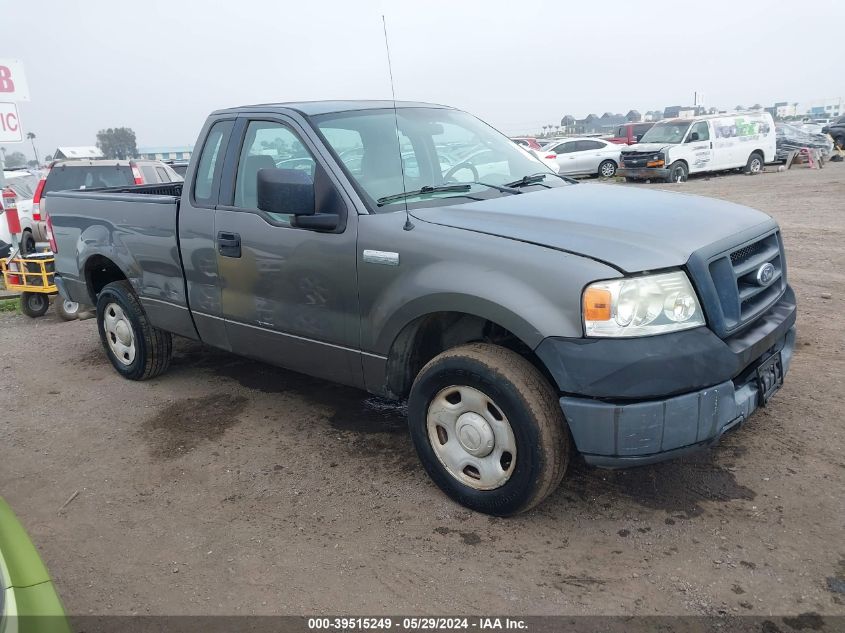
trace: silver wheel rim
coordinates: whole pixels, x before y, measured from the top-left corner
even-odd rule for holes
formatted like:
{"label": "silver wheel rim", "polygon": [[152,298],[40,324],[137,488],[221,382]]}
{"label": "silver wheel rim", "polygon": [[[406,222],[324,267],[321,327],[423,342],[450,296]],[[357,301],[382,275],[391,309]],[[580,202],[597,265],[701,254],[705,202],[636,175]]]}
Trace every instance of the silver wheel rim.
{"label": "silver wheel rim", "polygon": [[751,160],[750,171],[753,173],[758,173],[761,169],[761,163],[759,159],[755,158]]}
{"label": "silver wheel rim", "polygon": [[684,174],[683,169],[681,168],[676,168],[675,171],[675,177],[674,179],[676,183],[679,183],[683,182]]}
{"label": "silver wheel rim", "polygon": [[440,462],[450,475],[460,482],[477,490],[490,490],[498,488],[506,483],[514,471],[517,456],[515,438],[511,427],[501,408],[483,392],[468,386],[449,386],[439,391],[429,405],[426,419],[428,439]]}
{"label": "silver wheel rim", "polygon": [[104,311],[104,328],[108,345],[119,362],[128,366],[134,361],[136,353],[134,334],[131,323],[119,304],[109,302]]}
{"label": "silver wheel rim", "polygon": [[614,173],[615,169],[611,163],[607,163],[602,166],[601,171],[603,176],[607,177],[611,177]]}
{"label": "silver wheel rim", "polygon": [[63,310],[66,314],[76,314],[80,305],[76,302],[67,300],[63,300],[62,306]]}

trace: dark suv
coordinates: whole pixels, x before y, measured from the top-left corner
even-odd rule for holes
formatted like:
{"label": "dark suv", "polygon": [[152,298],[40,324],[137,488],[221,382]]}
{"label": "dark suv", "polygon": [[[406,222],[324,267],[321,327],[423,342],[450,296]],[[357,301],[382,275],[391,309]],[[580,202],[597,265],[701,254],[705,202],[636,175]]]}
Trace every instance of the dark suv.
{"label": "dark suv", "polygon": [[833,138],[836,145],[841,149],[845,149],[845,116],[839,117],[830,124],[822,128],[822,133],[828,134]]}

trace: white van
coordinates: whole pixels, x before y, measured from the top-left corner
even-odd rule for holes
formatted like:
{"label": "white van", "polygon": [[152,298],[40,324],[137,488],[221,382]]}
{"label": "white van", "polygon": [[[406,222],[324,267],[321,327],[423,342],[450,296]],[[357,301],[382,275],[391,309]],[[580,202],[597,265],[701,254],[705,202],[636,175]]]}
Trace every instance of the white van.
{"label": "white van", "polygon": [[622,150],[619,175],[625,176],[627,180],[664,180],[670,182],[683,182],[689,174],[742,168],[753,173],[761,171],[764,164],[775,161],[776,135],[773,119],[767,111],[721,115],[700,116],[689,119],[673,119],[661,120],[646,132],[638,144]]}

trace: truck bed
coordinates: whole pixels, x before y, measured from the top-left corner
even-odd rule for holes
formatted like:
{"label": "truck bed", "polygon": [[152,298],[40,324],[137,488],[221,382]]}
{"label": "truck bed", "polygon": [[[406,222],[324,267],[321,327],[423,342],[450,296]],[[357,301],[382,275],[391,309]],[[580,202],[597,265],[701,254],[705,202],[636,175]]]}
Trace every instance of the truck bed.
{"label": "truck bed", "polygon": [[154,322],[160,312],[185,312],[187,335],[193,330],[187,309],[186,290],[178,242],[178,211],[183,183],[165,183],[89,190],[51,192],[48,212],[57,244],[56,272],[73,300],[86,304],[93,304],[91,280],[105,268],[116,265],[132,285]]}

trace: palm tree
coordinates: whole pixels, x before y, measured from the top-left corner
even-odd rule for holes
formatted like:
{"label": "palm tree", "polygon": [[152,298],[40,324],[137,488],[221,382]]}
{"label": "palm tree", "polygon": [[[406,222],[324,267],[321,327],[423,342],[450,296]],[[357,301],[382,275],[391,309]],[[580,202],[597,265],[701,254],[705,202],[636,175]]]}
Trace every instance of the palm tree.
{"label": "palm tree", "polygon": [[31,143],[36,162],[40,166],[39,158],[38,157],[37,150],[35,146],[34,141],[36,137],[35,133],[31,132],[27,132],[26,137]]}
{"label": "palm tree", "polygon": [[544,136],[546,135],[547,125],[542,125],[543,135]]}

